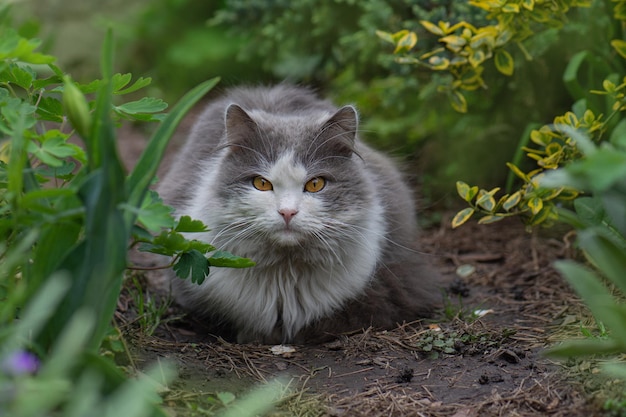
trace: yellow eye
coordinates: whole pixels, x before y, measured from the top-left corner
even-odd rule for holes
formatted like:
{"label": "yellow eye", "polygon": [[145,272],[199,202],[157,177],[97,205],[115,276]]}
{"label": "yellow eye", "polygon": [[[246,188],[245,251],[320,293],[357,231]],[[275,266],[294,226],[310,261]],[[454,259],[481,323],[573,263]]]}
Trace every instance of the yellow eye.
{"label": "yellow eye", "polygon": [[273,190],[273,187],[271,182],[264,178],[260,176],[257,176],[253,178],[253,185],[257,190],[264,191],[268,191]]}
{"label": "yellow eye", "polygon": [[314,193],[321,191],[325,186],[325,179],[321,177],[315,177],[307,182],[305,185],[305,191],[309,192]]}

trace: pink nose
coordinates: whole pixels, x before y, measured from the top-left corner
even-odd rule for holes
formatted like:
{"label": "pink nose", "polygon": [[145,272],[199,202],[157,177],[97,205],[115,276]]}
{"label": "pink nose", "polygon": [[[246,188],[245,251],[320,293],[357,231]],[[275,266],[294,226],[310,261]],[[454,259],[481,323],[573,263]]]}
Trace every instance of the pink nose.
{"label": "pink nose", "polygon": [[283,218],[287,226],[288,225],[292,219],[298,212],[298,210],[294,209],[280,209],[278,212]]}

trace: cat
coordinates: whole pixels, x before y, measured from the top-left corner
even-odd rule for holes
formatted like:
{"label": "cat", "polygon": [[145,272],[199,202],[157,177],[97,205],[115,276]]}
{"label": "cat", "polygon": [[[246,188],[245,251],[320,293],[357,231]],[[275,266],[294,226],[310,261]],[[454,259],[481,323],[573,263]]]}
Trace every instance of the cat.
{"label": "cat", "polygon": [[218,248],[253,260],[257,265],[247,269],[213,268],[201,286],[173,276],[171,281],[175,300],[186,309],[208,320],[222,320],[234,328],[238,343],[303,343],[329,340],[342,332],[373,327],[389,328],[401,322],[431,315],[437,304],[437,277],[424,263],[414,244],[417,232],[413,195],[392,160],[363,143],[358,136],[358,114],[353,106],[336,107],[305,87],[280,84],[273,87],[241,87],[232,89],[208,105],[196,122],[188,138],[158,190],[165,203],[172,205],[177,216],[188,215],[205,223],[210,231],[189,237],[206,241]]}

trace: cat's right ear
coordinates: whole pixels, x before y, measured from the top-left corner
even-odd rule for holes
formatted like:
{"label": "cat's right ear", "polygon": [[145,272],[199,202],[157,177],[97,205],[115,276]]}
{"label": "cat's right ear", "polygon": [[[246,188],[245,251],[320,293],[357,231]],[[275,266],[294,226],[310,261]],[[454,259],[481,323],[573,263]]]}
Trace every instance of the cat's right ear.
{"label": "cat's right ear", "polygon": [[247,142],[253,137],[254,137],[258,129],[257,125],[245,110],[237,104],[230,104],[226,110],[225,117],[226,136],[227,144],[231,150],[243,149],[248,148]]}

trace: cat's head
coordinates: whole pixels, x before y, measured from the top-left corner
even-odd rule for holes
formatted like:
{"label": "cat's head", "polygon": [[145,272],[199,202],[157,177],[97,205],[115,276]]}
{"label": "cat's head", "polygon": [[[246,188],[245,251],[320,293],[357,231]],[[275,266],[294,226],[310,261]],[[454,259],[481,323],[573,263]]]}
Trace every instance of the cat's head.
{"label": "cat's head", "polygon": [[290,247],[301,247],[307,250],[321,250],[360,239],[371,217],[377,215],[373,206],[374,181],[368,178],[358,155],[356,137],[358,122],[356,110],[348,105],[333,113],[325,112],[279,115],[257,111],[247,111],[233,103],[226,111],[225,155],[220,166],[217,194],[220,198],[221,216],[218,234],[221,244],[229,244],[235,240],[247,240],[257,244],[269,244]]}

